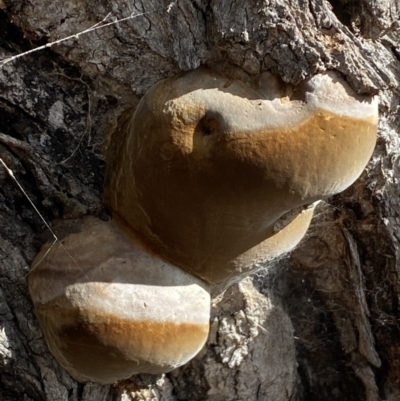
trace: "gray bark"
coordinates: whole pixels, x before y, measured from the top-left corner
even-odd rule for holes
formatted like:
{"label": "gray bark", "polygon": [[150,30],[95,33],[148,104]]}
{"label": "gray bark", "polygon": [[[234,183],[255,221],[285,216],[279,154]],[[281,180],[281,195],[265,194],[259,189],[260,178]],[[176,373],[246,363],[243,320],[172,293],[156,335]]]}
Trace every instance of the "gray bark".
{"label": "gray bark", "polygon": [[328,69],[339,71],[358,93],[380,94],[380,131],[375,153],[362,177],[350,189],[322,203],[306,238],[293,252],[213,299],[211,329],[207,346],[188,365],[162,376],[139,376],[111,386],[77,383],[60,367],[48,351],[27,293],[26,283],[30,262],[49,233],[41,219],[4,169],[0,168],[0,400],[9,401],[67,400],[72,401],[117,400],[298,401],[351,400],[392,401],[400,399],[400,338],[398,324],[399,309],[400,207],[399,197],[400,139],[398,134],[400,98],[399,2],[395,0],[315,0],[271,1],[233,0],[124,1],[34,0],[29,2],[0,0],[0,57],[5,58],[80,32],[99,22],[111,12],[106,22],[133,16],[129,20],[87,33],[5,64],[0,69],[0,155],[48,222],[57,230],[57,220],[75,219],[88,214],[102,216],[103,150],[116,119],[126,108],[134,106],[149,87],[160,79],[204,65],[219,68],[233,64],[251,75],[269,70],[291,84]]}

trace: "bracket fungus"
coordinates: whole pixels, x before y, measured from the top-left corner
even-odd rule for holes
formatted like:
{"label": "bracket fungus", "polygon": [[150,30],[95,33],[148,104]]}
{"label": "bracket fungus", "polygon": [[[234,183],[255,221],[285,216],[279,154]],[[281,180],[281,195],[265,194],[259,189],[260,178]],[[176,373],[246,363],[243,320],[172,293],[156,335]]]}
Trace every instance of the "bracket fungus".
{"label": "bracket fungus", "polygon": [[[65,238],[51,250],[43,261],[32,271],[29,281],[29,287],[38,319],[45,334],[50,350],[64,368],[79,381],[91,380],[103,383],[109,383],[128,378],[136,373],[162,373],[185,363],[200,351],[208,336],[210,299],[208,285],[195,277],[149,253],[130,233],[113,222],[106,222],[93,218],[86,218],[79,232],[71,234]],[[40,260],[47,251],[46,245],[35,259]]]}
{"label": "bracket fungus", "polygon": [[107,223],[91,218],[84,219],[80,232],[68,236],[46,253],[49,247],[45,245],[33,262],[34,267],[29,278],[29,288],[36,312],[51,352],[70,374],[80,381],[91,380],[103,383],[111,383],[138,373],[157,373],[166,372],[185,363],[201,349],[207,339],[210,302],[209,290],[211,285],[231,282],[261,267],[265,262],[294,248],[307,231],[316,203],[322,199],[340,192],[352,184],[363,171],[375,147],[378,114],[376,100],[358,95],[334,72],[318,75],[296,87],[285,84],[269,73],[261,74],[257,80],[232,80],[203,67],[159,82],[147,92],[134,112],[120,120],[109,150],[105,186],[105,203],[113,213],[113,220]]}

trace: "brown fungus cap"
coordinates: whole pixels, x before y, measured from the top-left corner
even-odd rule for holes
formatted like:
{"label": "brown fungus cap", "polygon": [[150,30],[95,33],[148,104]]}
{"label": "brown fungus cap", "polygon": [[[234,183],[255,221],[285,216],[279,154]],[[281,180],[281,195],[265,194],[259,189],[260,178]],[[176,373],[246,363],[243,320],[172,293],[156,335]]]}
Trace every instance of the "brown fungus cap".
{"label": "brown fungus cap", "polygon": [[[261,245],[275,234],[273,227],[276,221],[287,212],[340,192],[353,183],[362,172],[372,154],[375,145],[378,115],[376,102],[370,98],[357,96],[339,76],[333,73],[318,75],[297,87],[287,86],[267,72],[254,84],[225,78],[201,67],[194,71],[161,81],[148,91],[133,114],[121,124],[112,139],[105,186],[105,202],[153,251],[174,264],[209,282],[218,282],[253,268],[253,264],[242,265],[243,255],[254,249],[259,256],[267,248]],[[303,219],[305,230],[309,224]],[[266,252],[260,259],[269,257]]]}
{"label": "brown fungus cap", "polygon": [[29,289],[36,313],[50,350],[62,366],[78,381],[93,381],[101,383],[113,383],[139,373],[157,374],[167,372],[186,363],[199,352],[207,339],[209,326],[210,298],[207,285],[198,279],[148,253],[137,241],[113,222],[104,222],[91,218],[84,220],[81,232],[69,235],[47,253],[49,245],[44,246],[33,262],[34,267],[29,276]]}

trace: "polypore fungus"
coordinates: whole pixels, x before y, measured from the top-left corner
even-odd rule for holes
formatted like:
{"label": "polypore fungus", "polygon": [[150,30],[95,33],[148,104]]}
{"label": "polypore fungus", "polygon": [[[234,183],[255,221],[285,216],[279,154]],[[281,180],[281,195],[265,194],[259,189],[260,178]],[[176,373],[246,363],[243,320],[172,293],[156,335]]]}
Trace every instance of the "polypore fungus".
{"label": "polypore fungus", "polygon": [[353,183],[362,172],[372,153],[376,141],[377,105],[372,99],[356,95],[345,82],[334,73],[318,75],[296,87],[284,84],[267,72],[256,81],[232,80],[205,69],[200,69],[161,81],[148,91],[132,114],[124,116],[112,138],[108,159],[105,186],[105,202],[115,218],[108,223],[86,218],[80,232],[68,236],[50,250],[45,246],[37,256],[29,280],[29,288],[37,315],[53,355],[76,379],[110,383],[138,373],[159,373],[168,371],[185,363],[201,349],[207,337],[209,313],[209,285],[236,280],[262,266],[265,262],[294,248],[306,233],[317,201],[343,190]]}
{"label": "polypore fungus", "polygon": [[[274,223],[288,211],[340,192],[353,183],[363,170],[373,151],[376,139],[377,115],[377,103],[369,99],[357,96],[343,80],[333,73],[316,76],[298,87],[287,86],[267,72],[254,84],[230,80],[204,69],[198,70],[159,82],[144,96],[137,109],[115,140],[120,141],[110,159],[105,189],[105,200],[113,212],[125,221],[153,251],[172,263],[210,283],[215,283],[252,268],[255,261],[263,262],[269,256],[270,244],[264,244],[274,233]],[[309,220],[302,216],[301,220],[306,231]]]}
{"label": "polypore fungus", "polygon": [[[110,383],[127,378],[137,373],[162,373],[173,369],[185,363],[200,351],[208,336],[210,303],[208,285],[195,277],[149,253],[131,234],[113,222],[105,222],[92,218],[86,218],[80,232],[67,236],[61,243],[57,243],[41,263],[30,273],[29,288],[36,313],[47,340],[50,350],[64,368],[79,381],[90,380],[103,383]],[[32,263],[40,261],[48,250],[45,245]]]}

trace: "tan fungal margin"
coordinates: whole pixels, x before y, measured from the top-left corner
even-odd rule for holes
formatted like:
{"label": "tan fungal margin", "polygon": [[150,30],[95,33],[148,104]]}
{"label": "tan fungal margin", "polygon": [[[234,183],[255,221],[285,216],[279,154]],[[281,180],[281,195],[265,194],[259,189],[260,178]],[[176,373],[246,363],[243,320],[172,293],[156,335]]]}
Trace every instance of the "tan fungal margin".
{"label": "tan fungal margin", "polygon": [[378,115],[376,100],[358,95],[334,72],[316,76],[296,87],[287,85],[268,73],[247,81],[233,80],[204,68],[200,69],[161,81],[148,91],[135,110],[122,116],[112,137],[107,158],[105,189],[105,203],[113,213],[113,221],[105,222],[90,217],[83,220],[81,228],[58,243],[46,254],[49,246],[45,245],[35,259],[29,278],[29,288],[38,318],[51,351],[63,367],[79,381],[115,382],[139,373],[162,373],[183,365],[200,351],[208,335],[210,299],[209,286],[234,281],[264,266],[266,262],[294,248],[306,233],[317,201],[344,190],[359,177],[372,154],[375,145]]}

